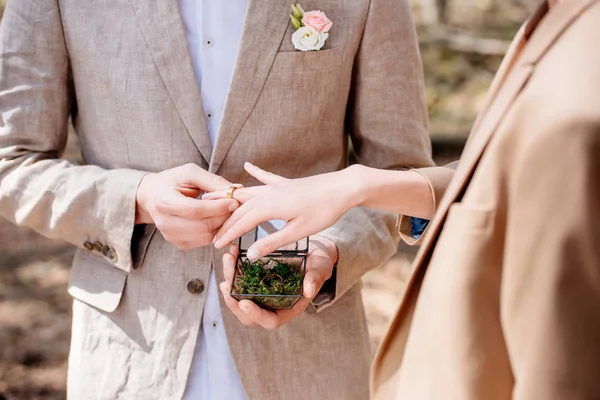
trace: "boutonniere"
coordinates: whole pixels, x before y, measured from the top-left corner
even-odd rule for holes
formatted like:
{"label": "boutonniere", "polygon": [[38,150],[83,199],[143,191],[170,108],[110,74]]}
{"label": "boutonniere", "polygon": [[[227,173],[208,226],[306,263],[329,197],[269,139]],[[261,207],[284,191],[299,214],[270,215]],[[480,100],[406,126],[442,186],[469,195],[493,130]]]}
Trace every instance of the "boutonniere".
{"label": "boutonniere", "polygon": [[323,12],[318,10],[305,12],[299,4],[292,5],[292,13],[290,16],[293,26],[296,30],[292,36],[292,41],[296,50],[303,51],[317,51],[323,48],[329,36],[329,32],[333,24]]}

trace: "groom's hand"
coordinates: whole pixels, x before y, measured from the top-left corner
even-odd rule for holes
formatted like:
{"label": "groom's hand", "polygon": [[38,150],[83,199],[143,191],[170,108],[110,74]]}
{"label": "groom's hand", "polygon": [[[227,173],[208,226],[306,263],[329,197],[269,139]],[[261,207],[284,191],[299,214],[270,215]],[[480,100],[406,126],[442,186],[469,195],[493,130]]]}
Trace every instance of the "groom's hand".
{"label": "groom's hand", "polygon": [[231,286],[238,253],[237,245],[232,246],[230,253],[225,254],[223,260],[225,281],[219,285],[226,303],[230,309],[244,325],[249,326],[259,325],[268,330],[275,330],[284,325],[303,312],[318,293],[323,285],[332,275],[333,269],[338,257],[338,251],[336,245],[328,239],[318,236],[313,236],[310,242],[311,249],[307,259],[306,273],[303,284],[304,288],[303,296],[292,309],[286,310],[269,311],[261,308],[250,300],[243,300],[239,302],[230,296]]}
{"label": "groom's hand", "polygon": [[207,171],[194,164],[188,164],[154,174],[148,174],[142,180],[138,188],[136,196],[136,224],[147,224],[154,223],[161,232],[165,239],[180,249],[185,250],[212,244],[215,233],[239,205],[237,201],[232,199],[210,200],[200,200],[196,198],[204,191],[222,190],[232,186],[230,182],[223,178]]}

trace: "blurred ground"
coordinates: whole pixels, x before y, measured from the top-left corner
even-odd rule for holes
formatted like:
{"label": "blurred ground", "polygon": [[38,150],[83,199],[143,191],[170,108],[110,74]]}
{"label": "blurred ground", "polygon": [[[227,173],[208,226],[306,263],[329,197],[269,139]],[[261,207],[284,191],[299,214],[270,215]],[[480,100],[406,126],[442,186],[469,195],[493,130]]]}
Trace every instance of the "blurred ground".
{"label": "blurred ground", "polygon": [[[66,288],[73,251],[71,247],[44,239],[26,229],[17,229],[0,219],[0,399],[57,400],[65,398],[66,371],[70,325],[70,300]],[[527,14],[527,6],[537,0],[411,0],[418,28],[425,71],[427,98],[431,120],[431,130],[438,163],[442,164],[458,157],[462,145],[508,43]],[[397,307],[409,272],[414,250],[403,249],[390,262],[364,276],[364,298],[373,346],[381,340],[390,317]],[[67,158],[78,159],[78,151],[75,142],[71,140],[66,154]],[[431,4],[445,4],[444,12],[432,18]],[[0,0],[0,18],[6,1]]]}

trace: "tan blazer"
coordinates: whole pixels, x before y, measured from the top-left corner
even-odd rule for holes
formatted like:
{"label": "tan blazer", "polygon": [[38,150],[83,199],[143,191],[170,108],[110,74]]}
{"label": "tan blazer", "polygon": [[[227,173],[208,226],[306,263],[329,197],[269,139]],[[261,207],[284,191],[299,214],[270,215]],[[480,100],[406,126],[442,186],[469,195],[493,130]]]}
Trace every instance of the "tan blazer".
{"label": "tan blazer", "polygon": [[[456,170],[437,168],[420,170],[430,182],[438,210],[425,235],[406,294],[374,363],[372,380],[375,399],[600,399],[600,186],[600,16],[599,0],[566,0],[546,14],[546,5],[522,28],[502,66]],[[405,235],[407,225],[403,217],[400,223]]]}
{"label": "tan blazer", "polygon": [[[206,294],[196,280],[206,287],[213,263],[219,282],[222,278],[221,254],[210,247],[182,252],[167,242],[151,225],[134,230],[135,190],[143,174],[193,162],[234,182],[252,185],[242,167],[246,160],[285,176],[298,177],[338,170],[346,165],[349,134],[361,163],[381,168],[418,168],[432,165],[420,58],[408,0],[305,0],[304,9],[321,9],[335,22],[325,50],[305,53],[293,51],[289,0],[250,0],[235,74],[216,146],[212,149],[177,0],[35,0],[10,0],[0,27],[0,216],[54,238],[64,239],[79,247],[74,261],[69,291],[75,298],[68,389],[70,399],[178,399],[184,391],[200,324]],[[355,209],[323,234],[337,242],[340,252],[333,301],[311,306],[305,314],[276,332],[242,326],[225,306],[223,316],[231,351],[249,399],[367,399],[371,352],[360,293],[360,277],[394,253],[399,241],[392,214]],[[69,113],[79,137],[86,166],[74,166],[57,159],[64,148]]]}

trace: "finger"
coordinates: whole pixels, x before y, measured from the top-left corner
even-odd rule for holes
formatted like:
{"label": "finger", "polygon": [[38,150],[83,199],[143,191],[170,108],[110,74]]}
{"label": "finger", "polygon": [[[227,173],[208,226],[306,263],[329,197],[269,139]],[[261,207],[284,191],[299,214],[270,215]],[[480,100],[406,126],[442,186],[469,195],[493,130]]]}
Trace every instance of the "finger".
{"label": "finger", "polygon": [[310,303],[311,299],[303,297],[289,310],[278,310],[277,313],[279,317],[279,321],[281,325],[285,324],[300,314],[305,311],[305,310]]}
{"label": "finger", "polygon": [[242,309],[249,321],[259,325],[268,330],[274,330],[280,327],[282,323],[277,313],[261,308],[253,302],[248,300],[240,300],[239,305],[240,309]]}
{"label": "finger", "polygon": [[[310,303],[311,300],[306,298],[301,298],[292,308],[288,310],[284,309],[274,312],[277,316],[277,321],[264,321],[265,324],[264,329],[274,330],[284,325],[302,313],[303,313]],[[254,319],[251,321],[258,323]]]}
{"label": "finger", "polygon": [[231,246],[229,253],[224,254],[223,259],[223,269],[225,281],[230,282],[233,280],[236,266],[237,262],[238,253],[237,246]]}
{"label": "finger", "polygon": [[294,243],[306,237],[310,232],[305,232],[300,223],[296,222],[298,220],[294,220],[286,224],[284,228],[257,241],[249,247],[247,254],[248,258],[253,261],[265,256],[291,243]]}
{"label": "finger", "polygon": [[303,284],[304,291],[303,292],[304,297],[312,300],[321,289],[324,283],[331,277],[333,269],[333,262],[329,257],[323,256],[315,256],[309,255],[307,262],[307,266]]}
{"label": "finger", "polygon": [[[189,249],[209,245],[212,243],[215,231],[219,229],[229,216],[225,215],[198,220],[190,220],[175,216],[168,216],[161,218],[155,220],[157,226],[166,240],[182,249]],[[183,246],[184,242],[187,245]]]}
{"label": "finger", "polygon": [[246,162],[244,166],[245,170],[252,176],[261,182],[265,184],[272,184],[288,180],[282,177],[266,171],[248,162]]}
{"label": "finger", "polygon": [[[270,219],[268,215],[260,216],[254,211],[254,202],[249,202],[244,204],[235,211],[223,225],[219,230],[215,236],[215,247],[219,249],[223,248],[245,234],[250,231],[261,223]],[[238,222],[243,219],[248,219],[244,223],[237,227]],[[258,215],[255,216],[251,215],[247,216],[249,213]],[[256,220],[257,222],[253,225]]]}
{"label": "finger", "polygon": [[210,201],[194,199],[183,196],[173,196],[168,203],[157,205],[158,210],[167,214],[173,215],[188,219],[198,220],[211,217],[229,215],[239,207],[239,203],[235,200],[231,199],[225,199]]}
{"label": "finger", "polygon": [[239,303],[232,297],[230,295],[231,288],[231,284],[227,282],[222,282],[219,286],[220,289],[224,298],[225,303],[232,312],[240,321],[242,323],[247,326],[254,326],[257,324],[252,321],[242,309],[240,309]]}
{"label": "finger", "polygon": [[[256,191],[262,187],[253,187],[249,188],[242,188],[234,190],[232,195],[234,199],[243,204],[260,194],[260,191]],[[202,200],[210,200],[223,199],[227,198],[228,190],[220,190],[208,193],[207,193],[202,196]]]}
{"label": "finger", "polygon": [[176,190],[185,196],[194,199],[198,197],[202,192],[200,189],[196,188],[182,187],[180,187]]}
{"label": "finger", "polygon": [[206,170],[195,164],[188,164],[182,167],[183,173],[182,179],[186,185],[199,188],[207,192],[211,192],[216,190],[220,190],[232,185],[229,181],[222,177],[209,172]]}

